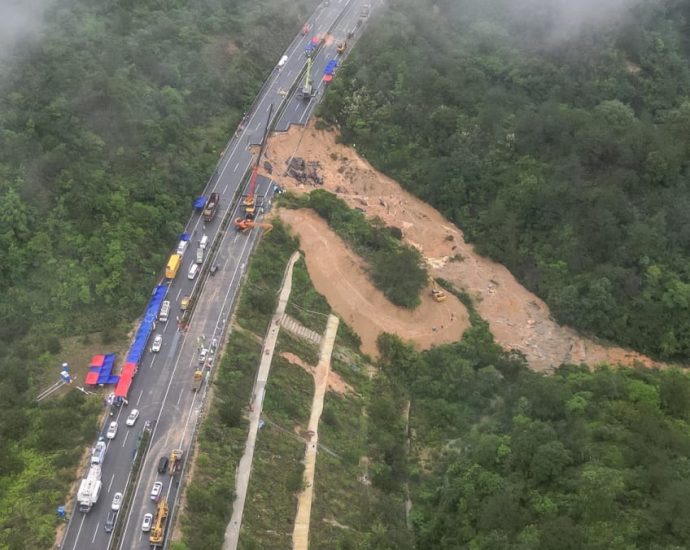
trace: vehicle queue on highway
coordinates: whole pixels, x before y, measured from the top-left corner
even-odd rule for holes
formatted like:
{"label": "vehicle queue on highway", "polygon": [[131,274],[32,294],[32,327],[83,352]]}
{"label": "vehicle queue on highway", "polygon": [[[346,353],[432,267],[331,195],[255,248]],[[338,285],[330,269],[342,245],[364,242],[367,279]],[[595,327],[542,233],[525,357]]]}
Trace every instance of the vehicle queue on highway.
{"label": "vehicle queue on highway", "polygon": [[[154,292],[154,299],[150,302],[150,306],[155,306],[156,311],[151,320],[148,309],[144,319],[151,321],[151,331],[145,337],[144,345],[153,354],[158,354],[165,348],[164,343],[164,335],[161,333],[152,333],[155,329],[155,322],[166,323],[169,317],[173,314],[171,311],[171,300],[165,298],[168,291],[168,285],[160,285]],[[168,507],[166,502],[164,506],[160,506],[165,500],[160,498],[164,491],[165,485],[165,477],[155,481],[151,487],[150,492],[150,500],[156,508],[154,513],[148,511],[140,517],[140,522],[136,522],[140,525],[141,532],[149,532],[156,529],[156,525],[162,526],[164,531],[165,525],[165,520],[168,515]],[[197,243],[196,255],[186,268],[187,280],[194,282],[201,269],[200,267],[203,263],[207,256],[204,251],[209,244],[209,241],[215,239],[215,234],[208,235],[204,233]],[[141,357],[141,352],[144,347],[136,339],[133,348],[138,345],[140,356],[133,369],[130,376],[125,376],[123,387],[119,390],[119,393],[116,388],[116,405],[128,404],[129,394],[134,377],[140,365]],[[123,487],[116,492],[109,510],[108,510],[103,524],[105,531],[110,532],[117,519],[117,515],[120,511],[122,506],[123,492],[127,488]],[[281,57],[278,69],[283,70],[287,70],[292,60],[290,56],[300,49],[299,43],[294,47],[289,48],[287,54]],[[112,420],[108,425],[108,429],[106,433],[107,444],[113,444],[118,434],[118,420]],[[224,172],[231,165],[232,151],[231,155],[225,158],[224,166],[219,174],[217,169],[215,173],[216,178],[208,183],[215,184],[217,190]],[[159,460],[157,469],[159,476],[164,474],[170,463],[171,459],[165,453]],[[175,272],[168,282],[170,287],[177,276],[177,272],[183,264],[184,253],[187,245],[184,245],[184,249],[180,251],[178,246],[177,252],[183,252],[180,254],[173,254],[180,256],[178,265],[174,268]],[[139,409],[133,409],[129,415],[126,424],[129,429],[135,426],[139,413]],[[335,67],[335,64],[325,56],[321,63],[326,65],[330,74],[332,74]],[[187,295],[180,300],[181,309],[184,310],[189,302],[189,296]],[[220,193],[215,196],[214,216],[220,202]],[[209,271],[210,275],[214,275],[219,268],[218,264],[213,264]],[[308,104],[304,111],[300,112],[300,119],[294,122],[301,122],[305,113],[310,112]],[[78,545],[79,534],[81,530],[81,524],[75,538],[73,548],[76,549]],[[247,122],[247,131],[251,130],[252,114]],[[172,473],[176,473],[182,461],[181,457]],[[150,349],[148,346],[148,342],[151,334],[154,334]],[[205,353],[203,355],[204,347],[199,349],[200,355],[203,361]],[[205,212],[208,200],[204,206],[204,211],[199,218],[205,218]],[[309,24],[309,31],[311,31],[316,22]],[[312,50],[310,55],[316,55],[319,50]],[[222,196],[226,196],[227,184],[225,188],[222,192]],[[280,94],[280,87],[277,93],[285,100],[285,95]],[[343,2],[343,6],[349,6],[351,2]],[[177,336],[171,345],[175,347],[177,340]],[[159,542],[161,542],[165,532],[162,531]],[[94,536],[91,544],[95,543],[96,535],[94,531]],[[151,421],[146,421],[147,426],[151,427]],[[237,172],[238,165],[236,164],[233,173]],[[158,521],[161,515],[164,515],[163,521]],[[115,476],[114,473],[110,483],[112,484]],[[285,112],[283,112],[281,117],[286,118]],[[310,37],[309,43],[315,42]],[[154,357],[149,367],[153,366]],[[198,389],[195,378],[195,389]],[[176,448],[173,452],[178,451],[182,450]],[[261,102],[259,102],[257,107],[261,107]],[[140,392],[139,399],[143,396]],[[297,80],[297,74],[293,80]],[[235,137],[241,138],[241,134]],[[189,243],[189,237],[185,240]],[[178,293],[177,299],[181,298]],[[238,142],[241,140],[237,139],[234,141]],[[321,38],[318,43],[321,44]],[[143,334],[140,340],[143,340]],[[107,491],[110,492],[110,486]],[[280,116],[279,112],[276,117]]]}

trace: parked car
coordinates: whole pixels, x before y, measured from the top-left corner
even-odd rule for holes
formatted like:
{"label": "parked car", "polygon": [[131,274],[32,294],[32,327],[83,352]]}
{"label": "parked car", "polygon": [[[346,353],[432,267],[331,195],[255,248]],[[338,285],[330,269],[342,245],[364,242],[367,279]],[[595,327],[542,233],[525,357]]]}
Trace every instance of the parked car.
{"label": "parked car", "polygon": [[153,517],[152,513],[148,513],[144,515],[142,525],[142,531],[145,532],[149,532],[151,529]]}
{"label": "parked car", "polygon": [[112,421],[110,424],[106,434],[106,437],[111,440],[114,439],[117,433],[118,429],[118,424],[116,421]]}
{"label": "parked car", "polygon": [[152,353],[156,353],[160,351],[161,350],[162,342],[162,335],[156,335],[153,342],[151,347],[151,351]]}
{"label": "parked car", "polygon": [[139,416],[139,412],[138,409],[133,409],[130,413],[126,421],[126,425],[129,426],[134,426]]}
{"label": "parked car", "polygon": [[191,263],[188,273],[188,278],[189,280],[193,280],[196,276],[199,270],[199,265],[195,263],[193,263],[192,265]]}
{"label": "parked car", "polygon": [[210,269],[209,273],[210,273],[211,276],[215,276],[219,268],[218,264],[214,264]]}
{"label": "parked car", "polygon": [[111,510],[115,511],[119,510],[122,504],[123,499],[123,495],[121,492],[117,492],[114,496],[112,503]]}
{"label": "parked car", "polygon": [[167,456],[162,456],[159,461],[158,467],[157,470],[159,474],[163,474],[167,471],[169,460]]}
{"label": "parked car", "polygon": [[150,495],[151,500],[158,501],[160,498],[162,491],[163,487],[163,483],[159,481],[156,481],[153,485]]}

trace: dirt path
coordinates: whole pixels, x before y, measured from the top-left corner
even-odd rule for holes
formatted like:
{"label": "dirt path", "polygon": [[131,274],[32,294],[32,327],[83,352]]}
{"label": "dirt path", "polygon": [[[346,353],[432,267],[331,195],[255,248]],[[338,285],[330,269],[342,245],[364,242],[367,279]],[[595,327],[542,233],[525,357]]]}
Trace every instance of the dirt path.
{"label": "dirt path", "polygon": [[306,445],[304,463],[305,467],[303,480],[304,490],[298,495],[298,503],[293,532],[293,550],[307,550],[308,548],[311,507],[313,495],[313,488],[318,440],[318,426],[323,407],[323,403],[328,383],[331,357],[339,322],[339,318],[331,314],[328,319],[325,333],[322,339],[318,364],[314,372],[314,392],[308,428],[309,439]]}
{"label": "dirt path", "polygon": [[226,528],[223,547],[224,550],[235,550],[238,544],[243,512],[252,464],[259,422],[262,410],[264,395],[274,351],[280,328],[280,321],[285,310],[291,291],[293,266],[299,258],[299,253],[295,252],[291,257],[287,266],[280,295],[279,302],[264,340],[259,368],[253,390],[249,416],[250,424],[244,451],[237,469],[235,487],[235,496],[231,518]]}
{"label": "dirt path", "polygon": [[326,296],[330,305],[359,335],[362,340],[362,351],[371,355],[377,355],[376,339],[381,332],[393,332],[405,339],[415,342],[420,349],[427,349],[436,344],[458,341],[469,324],[468,314],[464,306],[451,294],[444,303],[435,303],[428,292],[422,292],[422,304],[412,311],[396,306],[389,302],[382,292],[375,288],[365,273],[362,260],[332,231],[321,217],[309,210],[295,210],[279,209],[279,216],[292,226],[293,230],[299,237],[310,277],[316,289]]}
{"label": "dirt path", "polygon": [[[320,163],[319,175],[323,177],[323,187],[341,197],[352,207],[362,208],[368,217],[380,216],[387,224],[401,228],[406,241],[419,249],[433,267],[432,275],[445,278],[472,295],[479,313],[487,320],[496,339],[504,348],[522,350],[533,369],[547,370],[567,361],[594,364],[604,362],[663,366],[637,353],[617,347],[607,347],[580,336],[573,330],[555,323],[546,304],[519,284],[505,267],[479,255],[465,242],[461,231],[431,207],[405,191],[394,181],[377,172],[351,148],[335,143],[335,133],[315,130],[312,124],[305,131],[298,128],[270,137],[267,156],[274,168],[272,177],[284,188],[300,193],[314,189],[282,174],[287,161],[293,155]],[[361,273],[360,263],[332,233],[326,233],[313,216],[299,212],[284,214],[285,219],[296,224],[306,255],[307,266],[318,290],[325,295],[336,312],[352,326],[366,344],[365,351],[371,353],[376,334],[382,328],[417,342],[422,347],[451,340],[456,333],[415,334],[423,328],[441,324],[420,313],[415,326],[406,332],[394,322],[399,318],[399,311],[362,307],[360,294],[367,300],[372,294],[351,271]],[[328,274],[329,264],[337,265],[337,270]],[[457,329],[465,318],[458,315]]]}

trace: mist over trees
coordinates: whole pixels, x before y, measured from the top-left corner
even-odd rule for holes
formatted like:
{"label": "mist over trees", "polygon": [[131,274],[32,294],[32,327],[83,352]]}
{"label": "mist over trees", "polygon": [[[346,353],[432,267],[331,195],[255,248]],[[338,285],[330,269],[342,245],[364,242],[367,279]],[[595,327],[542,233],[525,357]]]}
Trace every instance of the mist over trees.
{"label": "mist over trees", "polygon": [[380,168],[456,222],[479,250],[506,265],[528,287],[546,300],[558,320],[589,333],[665,359],[688,360],[690,354],[690,146],[687,137],[690,126],[690,2],[566,2],[489,0],[431,1],[393,0],[353,52],[326,95],[321,114],[341,126],[343,137]]}

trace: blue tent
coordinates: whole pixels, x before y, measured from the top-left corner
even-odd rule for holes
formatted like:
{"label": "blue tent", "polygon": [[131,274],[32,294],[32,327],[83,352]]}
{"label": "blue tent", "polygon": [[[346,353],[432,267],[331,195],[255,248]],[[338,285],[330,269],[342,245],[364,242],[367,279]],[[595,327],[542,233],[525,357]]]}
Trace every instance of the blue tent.
{"label": "blue tent", "polygon": [[324,71],[324,74],[328,75],[332,75],[335,70],[337,66],[337,62],[336,60],[333,60],[329,61]]}
{"label": "blue tent", "polygon": [[167,285],[158,285],[155,289],[146,310],[144,317],[136,334],[134,342],[131,347],[126,360],[127,363],[139,364],[144,352],[147,343],[153,329],[153,325],[156,319],[159,310],[167,289]]}
{"label": "blue tent", "polygon": [[181,233],[180,240],[183,241],[189,241],[190,239],[190,235],[187,233],[183,233],[182,235]]}
{"label": "blue tent", "polygon": [[200,196],[193,201],[193,205],[194,209],[198,210],[202,210],[205,206],[208,198],[205,196]]}

